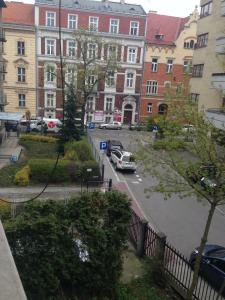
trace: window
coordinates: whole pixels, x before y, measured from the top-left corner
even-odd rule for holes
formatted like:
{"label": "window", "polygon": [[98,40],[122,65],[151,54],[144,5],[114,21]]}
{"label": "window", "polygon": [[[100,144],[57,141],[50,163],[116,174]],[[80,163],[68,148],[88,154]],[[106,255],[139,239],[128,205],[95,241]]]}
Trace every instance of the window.
{"label": "window", "polygon": [[171,88],[171,81],[165,81],[164,84],[165,88],[168,88],[166,89]]}
{"label": "window", "polygon": [[137,52],[137,48],[129,47],[128,48],[128,54],[127,61],[131,63],[136,63]]}
{"label": "window", "polygon": [[76,29],[77,27],[77,16],[75,15],[69,14],[68,17],[68,28],[71,29]]}
{"label": "window", "polygon": [[192,102],[197,104],[198,103],[200,94],[195,93],[191,93],[190,96],[190,98]]}
{"label": "window", "polygon": [[26,80],[25,72],[25,68],[23,67],[18,67],[17,70],[18,82],[25,82]]}
{"label": "window", "polygon": [[110,27],[109,32],[113,34],[117,34],[119,30],[119,20],[117,19],[110,19]]}
{"label": "window", "polygon": [[46,98],[46,107],[55,107],[55,95],[52,93],[47,93]]}
{"label": "window", "polygon": [[185,41],[184,44],[184,48],[189,49],[194,49],[195,47],[195,41],[193,40],[189,40],[191,41]]}
{"label": "window", "polygon": [[90,87],[96,84],[96,79],[95,75],[89,75],[88,78],[88,84]]}
{"label": "window", "polygon": [[24,94],[18,94],[18,103],[19,107],[25,107],[26,105],[26,95]]}
{"label": "window", "polygon": [[139,33],[139,22],[133,21],[131,21],[130,24],[130,35],[137,36]]}
{"label": "window", "polygon": [[107,75],[108,75],[107,78],[107,86],[111,87],[115,86],[115,75],[114,71],[109,71]]}
{"label": "window", "polygon": [[55,12],[46,12],[46,26],[53,27],[55,26],[56,14]]}
{"label": "window", "polygon": [[186,73],[187,73],[187,74],[192,72],[192,60],[184,60],[183,67],[183,72]]}
{"label": "window", "polygon": [[147,113],[152,113],[152,103],[148,103],[147,106]]}
{"label": "window", "polygon": [[197,48],[206,47],[208,43],[208,33],[206,33],[204,34],[198,35],[197,40]]}
{"label": "window", "polygon": [[92,32],[97,32],[98,30],[98,18],[96,17],[89,17],[89,30]]}
{"label": "window", "polygon": [[17,54],[20,55],[25,55],[25,42],[23,41],[18,41],[17,44]]}
{"label": "window", "polygon": [[193,66],[192,75],[194,77],[201,77],[203,76],[203,72],[204,64],[197,64],[199,65],[195,65]]}
{"label": "window", "polygon": [[46,54],[49,55],[55,55],[55,50],[56,46],[55,48],[56,41],[52,39],[47,39],[46,42]]}
{"label": "window", "polygon": [[156,58],[152,58],[152,62],[151,67],[152,72],[157,72],[158,64],[158,59]]}
{"label": "window", "polygon": [[176,89],[176,93],[177,95],[181,95],[183,91],[183,83],[179,82],[181,83],[178,83]]}
{"label": "window", "polygon": [[158,86],[158,82],[154,80],[149,80],[151,81],[147,81],[147,88],[146,92],[147,94],[156,95],[157,93]]}
{"label": "window", "polygon": [[55,70],[54,66],[48,66],[46,72],[46,78],[47,82],[54,82],[55,80]]}
{"label": "window", "polygon": [[126,83],[126,87],[131,88],[133,87],[134,81],[134,73],[128,72],[130,73],[127,73]]}
{"label": "window", "polygon": [[105,124],[106,122],[107,124],[111,122],[111,116],[106,116],[105,120]]}
{"label": "window", "polygon": [[69,67],[67,70],[67,82],[70,83],[74,83],[75,79],[75,69],[73,67]]}
{"label": "window", "polygon": [[68,56],[73,57],[77,56],[76,55],[76,41],[72,40],[68,40],[70,41],[67,41],[67,50]]}
{"label": "window", "polygon": [[87,100],[86,109],[89,110],[94,110],[94,97],[89,96]]}
{"label": "window", "polygon": [[200,18],[205,17],[211,14],[212,10],[212,1],[209,2],[201,6],[200,17],[202,17]]}
{"label": "window", "polygon": [[111,97],[106,97],[105,110],[108,111],[113,111],[113,98]]}
{"label": "window", "polygon": [[92,58],[91,59],[96,57],[97,51],[97,44],[93,44],[89,43],[88,46],[88,58]]}
{"label": "window", "polygon": [[117,54],[117,49],[116,45],[109,45],[108,48],[108,59],[114,59],[115,61]]}
{"label": "window", "polygon": [[168,59],[167,62],[167,66],[166,71],[167,73],[171,73],[172,72],[173,64],[173,60],[172,59]]}

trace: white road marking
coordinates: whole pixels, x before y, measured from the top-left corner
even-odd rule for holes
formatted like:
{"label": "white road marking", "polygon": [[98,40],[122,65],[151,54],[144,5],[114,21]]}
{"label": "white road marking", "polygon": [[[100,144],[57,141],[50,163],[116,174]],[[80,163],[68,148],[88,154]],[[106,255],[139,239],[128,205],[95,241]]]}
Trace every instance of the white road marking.
{"label": "white road marking", "polygon": [[141,182],[142,182],[142,179],[141,178],[137,179]]}
{"label": "white road marking", "polygon": [[133,184],[139,184],[139,181],[132,181]]}
{"label": "white road marking", "polygon": [[140,177],[140,175],[136,175],[136,177]]}

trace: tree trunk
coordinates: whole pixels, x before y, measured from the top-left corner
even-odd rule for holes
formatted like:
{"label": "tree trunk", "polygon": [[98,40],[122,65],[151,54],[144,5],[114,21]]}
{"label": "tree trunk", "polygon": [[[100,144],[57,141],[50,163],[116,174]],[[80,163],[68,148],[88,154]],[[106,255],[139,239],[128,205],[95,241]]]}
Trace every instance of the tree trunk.
{"label": "tree trunk", "polygon": [[84,132],[84,127],[85,123],[84,125],[85,117],[85,105],[86,104],[82,105],[81,110],[82,110],[81,121],[81,128],[83,134]]}
{"label": "tree trunk", "polygon": [[200,246],[198,251],[199,251],[195,262],[194,271],[192,282],[187,294],[186,300],[192,300],[192,296],[197,285],[198,280],[198,276],[200,268],[200,264],[204,248],[207,241],[209,231],[214,213],[215,212],[216,204],[214,203],[213,202],[210,206],[210,210],[209,211],[207,220],[204,232],[202,237]]}

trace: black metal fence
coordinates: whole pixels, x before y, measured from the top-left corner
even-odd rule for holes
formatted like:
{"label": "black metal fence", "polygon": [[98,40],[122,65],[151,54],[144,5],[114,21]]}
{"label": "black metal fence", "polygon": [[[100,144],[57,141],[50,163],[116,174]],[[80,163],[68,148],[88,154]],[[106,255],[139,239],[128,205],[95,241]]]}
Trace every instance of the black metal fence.
{"label": "black metal fence", "polygon": [[104,182],[104,168],[103,157],[96,148],[96,147],[89,133],[87,131],[87,138],[89,143],[90,143],[92,150],[93,155],[96,161],[97,163],[98,161],[99,166],[102,179]]}
{"label": "black metal fence", "polygon": [[[179,294],[185,298],[187,291],[190,287],[193,275],[193,271],[189,262],[187,258],[176,249],[167,242],[165,236],[160,233],[158,233],[151,228],[149,224],[145,222],[133,211],[132,216],[130,223],[129,230],[129,237],[137,252],[142,253],[139,248],[140,246],[143,247],[143,254],[149,257],[153,257],[159,254],[159,250],[164,264],[164,271],[170,283],[173,287]],[[225,298],[222,296],[212,287],[199,275],[197,285],[195,290],[193,294],[193,299],[198,300],[224,300]],[[143,231],[143,225],[146,227]]]}

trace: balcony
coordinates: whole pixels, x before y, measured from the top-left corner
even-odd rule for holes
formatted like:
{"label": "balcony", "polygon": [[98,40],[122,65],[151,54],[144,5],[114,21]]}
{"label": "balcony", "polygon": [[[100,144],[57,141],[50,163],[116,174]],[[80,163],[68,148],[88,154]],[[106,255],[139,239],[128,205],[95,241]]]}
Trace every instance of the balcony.
{"label": "balcony", "polygon": [[221,91],[225,92],[225,73],[213,73],[212,76],[212,80],[211,82],[213,87]]}
{"label": "balcony", "polygon": [[223,37],[219,37],[216,41],[216,53],[219,54],[225,54],[225,36]]}
{"label": "balcony", "polygon": [[6,42],[5,34],[5,30],[2,28],[0,28],[0,42]]}
{"label": "balcony", "polygon": [[221,15],[224,16],[225,16],[225,1],[223,0],[221,0]]}
{"label": "balcony", "polygon": [[225,125],[225,108],[210,108],[212,109],[208,109],[205,113],[206,118],[217,128],[219,129],[223,129],[224,131]]}
{"label": "balcony", "polygon": [[7,95],[2,92],[0,92],[0,106],[4,106],[7,105]]}

